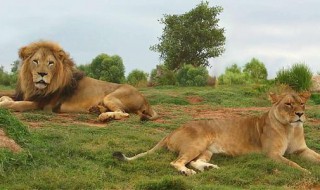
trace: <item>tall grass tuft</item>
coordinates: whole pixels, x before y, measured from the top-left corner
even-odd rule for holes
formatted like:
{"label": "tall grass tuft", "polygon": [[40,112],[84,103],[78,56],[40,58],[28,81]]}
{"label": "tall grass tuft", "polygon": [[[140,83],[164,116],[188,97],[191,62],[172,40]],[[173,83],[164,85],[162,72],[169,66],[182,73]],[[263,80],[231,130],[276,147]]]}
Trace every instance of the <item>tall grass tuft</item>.
{"label": "tall grass tuft", "polygon": [[289,85],[292,89],[298,91],[298,92],[303,91],[309,90],[311,88],[312,84],[312,79],[311,81],[312,75],[312,73],[310,69],[307,65],[300,63],[296,64],[294,64],[291,68],[287,69],[283,69],[281,70],[277,73],[276,82],[281,84],[285,84]]}

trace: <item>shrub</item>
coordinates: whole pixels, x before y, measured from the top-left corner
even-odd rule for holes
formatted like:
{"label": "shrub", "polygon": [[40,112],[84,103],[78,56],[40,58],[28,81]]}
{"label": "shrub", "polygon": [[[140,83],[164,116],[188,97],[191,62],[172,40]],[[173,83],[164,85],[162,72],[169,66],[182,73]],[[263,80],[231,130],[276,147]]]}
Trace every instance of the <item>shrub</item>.
{"label": "shrub", "polygon": [[128,76],[127,79],[127,83],[132,85],[135,86],[145,86],[147,83],[147,78],[148,74],[140,70],[136,69],[132,71],[131,71]]}
{"label": "shrub", "polygon": [[311,88],[312,84],[312,73],[310,69],[309,69],[307,65],[303,64],[299,63],[301,64],[294,64],[291,68],[287,69],[283,69],[281,70],[277,73],[276,82],[281,84],[285,84],[289,86],[294,90],[299,91],[303,91],[308,90]]}
{"label": "shrub", "polygon": [[185,65],[178,71],[177,76],[177,80],[179,85],[184,86],[204,86],[208,83],[207,82],[209,75],[207,69],[204,67],[195,67],[191,65]]}
{"label": "shrub", "polygon": [[174,72],[174,71],[168,69],[163,65],[157,65],[157,68],[152,70],[151,72],[150,81],[149,81],[152,86],[156,85],[175,85],[176,83],[176,75]]}
{"label": "shrub", "polygon": [[246,74],[242,73],[235,73],[227,71],[226,73],[218,77],[219,84],[233,85],[231,84],[244,84],[248,82],[248,76]]}

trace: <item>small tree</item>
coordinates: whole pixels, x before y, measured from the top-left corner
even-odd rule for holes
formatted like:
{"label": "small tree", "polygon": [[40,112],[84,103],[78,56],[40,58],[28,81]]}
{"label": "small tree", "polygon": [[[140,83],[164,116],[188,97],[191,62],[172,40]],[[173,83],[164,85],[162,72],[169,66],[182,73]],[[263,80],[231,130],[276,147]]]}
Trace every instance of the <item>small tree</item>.
{"label": "small tree", "polygon": [[236,84],[244,84],[248,82],[248,76],[244,73],[242,72],[240,67],[236,64],[234,64],[231,66],[226,68],[225,72],[226,73],[218,77],[219,84],[225,84],[229,85]]}
{"label": "small tree", "polygon": [[106,54],[101,54],[94,58],[90,66],[91,70],[92,76],[93,77],[97,79],[112,82],[119,83],[123,83],[125,80],[125,70],[121,57],[116,55],[112,56],[110,56]]}
{"label": "small tree", "polygon": [[260,82],[258,81],[263,81],[267,80],[267,74],[268,76],[267,70],[264,64],[257,59],[256,58],[252,58],[251,61],[246,64],[243,71],[245,73],[254,81]]}
{"label": "small tree", "polygon": [[127,79],[127,83],[132,85],[135,86],[145,86],[147,84],[147,80],[148,74],[140,70],[136,69],[132,71],[131,71],[128,76]]}
{"label": "small tree", "polygon": [[223,8],[218,6],[214,7],[209,7],[209,2],[202,2],[190,11],[180,15],[165,15],[160,21],[160,23],[165,25],[162,36],[159,39],[160,43],[153,46],[149,49],[160,53],[160,58],[164,60],[164,63],[168,69],[173,70],[179,69],[185,64],[190,64],[196,67],[201,66],[209,66],[208,58],[219,57],[224,51],[225,38],[224,33],[224,28],[218,26],[219,19],[216,17],[222,12]]}
{"label": "small tree", "polygon": [[180,86],[204,86],[207,84],[208,76],[209,78],[208,70],[204,67],[195,67],[191,65],[186,65],[180,69],[177,74],[177,80]]}
{"label": "small tree", "polygon": [[289,86],[293,89],[297,91],[303,91],[308,90],[311,88],[312,84],[312,75],[313,75],[310,69],[307,65],[299,63],[300,64],[294,64],[291,68],[287,69],[283,69],[281,70],[277,73],[276,82],[283,84],[285,84]]}

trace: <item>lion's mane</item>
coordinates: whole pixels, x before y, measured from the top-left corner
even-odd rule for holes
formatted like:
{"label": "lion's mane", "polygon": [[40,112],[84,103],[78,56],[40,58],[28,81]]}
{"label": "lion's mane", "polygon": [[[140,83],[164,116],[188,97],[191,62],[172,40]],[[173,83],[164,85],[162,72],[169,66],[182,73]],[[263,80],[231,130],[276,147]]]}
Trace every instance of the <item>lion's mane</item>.
{"label": "lion's mane", "polygon": [[[60,102],[62,98],[64,99],[73,94],[74,91],[77,87],[78,81],[84,77],[84,74],[76,69],[73,61],[70,57],[58,44],[47,41],[41,41],[32,43],[27,46],[23,47],[19,50],[19,56],[21,60],[21,67],[19,73],[16,91],[16,100],[23,100],[34,101],[39,102],[40,108],[52,101]],[[30,59],[34,53],[42,48],[46,50],[43,56],[47,53],[52,53],[57,61],[56,69],[51,82],[49,86],[45,90],[40,90],[35,87],[33,83],[30,64]]]}

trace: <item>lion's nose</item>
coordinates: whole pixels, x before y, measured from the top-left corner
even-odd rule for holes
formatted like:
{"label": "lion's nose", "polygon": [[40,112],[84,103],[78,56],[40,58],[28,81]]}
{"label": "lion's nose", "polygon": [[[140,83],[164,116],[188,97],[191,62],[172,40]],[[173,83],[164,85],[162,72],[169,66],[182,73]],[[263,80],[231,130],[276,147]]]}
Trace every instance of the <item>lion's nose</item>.
{"label": "lion's nose", "polygon": [[48,74],[44,72],[38,72],[38,74],[42,77],[46,76]]}
{"label": "lion's nose", "polygon": [[296,115],[300,117],[305,113],[302,112],[295,112]]}

